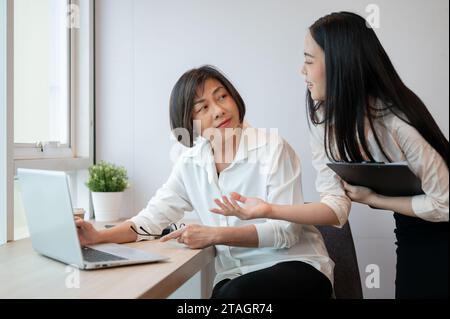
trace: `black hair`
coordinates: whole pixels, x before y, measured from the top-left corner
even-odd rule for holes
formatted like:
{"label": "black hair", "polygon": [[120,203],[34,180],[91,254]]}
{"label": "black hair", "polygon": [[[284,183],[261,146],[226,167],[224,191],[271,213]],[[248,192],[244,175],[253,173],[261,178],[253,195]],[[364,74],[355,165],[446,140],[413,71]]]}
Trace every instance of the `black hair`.
{"label": "black hair", "polygon": [[[325,53],[326,81],[326,96],[324,101],[317,102],[312,99],[310,92],[307,92],[307,102],[310,121],[315,125],[324,124],[325,128],[324,144],[328,158],[333,161],[356,162],[361,162],[368,159],[375,161],[368,147],[364,130],[366,118],[372,130],[377,144],[385,157],[392,161],[383,148],[374,127],[374,119],[390,112],[415,128],[430,145],[441,155],[448,166],[449,143],[421,99],[404,84],[398,74],[372,28],[367,24],[364,18],[356,14],[348,12],[331,13],[319,19],[309,29],[312,37]],[[374,104],[374,100],[380,100],[383,106],[379,107]]]}

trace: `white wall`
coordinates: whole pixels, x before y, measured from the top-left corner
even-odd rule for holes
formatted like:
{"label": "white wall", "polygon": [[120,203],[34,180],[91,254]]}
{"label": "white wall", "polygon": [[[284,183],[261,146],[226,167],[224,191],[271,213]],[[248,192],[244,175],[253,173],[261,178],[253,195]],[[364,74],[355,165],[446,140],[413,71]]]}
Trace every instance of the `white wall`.
{"label": "white wall", "polygon": [[[365,15],[366,5],[373,3],[378,4],[381,11],[381,26],[377,33],[406,84],[423,99],[448,138],[449,86],[448,67],[448,0],[349,1],[255,0],[238,1],[178,0],[96,0],[96,63],[97,159],[104,159],[123,165],[128,169],[132,186],[127,192],[123,216],[131,216],[138,212],[168,177],[172,164],[168,154],[174,143],[170,136],[168,101],[172,86],[184,71],[203,64],[213,64],[221,68],[238,88],[247,105],[247,119],[253,126],[278,129],[298,153],[302,161],[304,196],[307,201],[318,200],[318,195],[314,189],[315,172],[312,168],[305,109],[305,86],[299,70],[303,60],[303,41],[307,28],[318,18],[333,11],[352,11]],[[368,209],[354,204],[350,218],[357,250],[365,298],[394,298],[395,254],[392,214]],[[381,270],[381,285],[379,289],[364,288],[365,268],[368,264],[378,264]]]}

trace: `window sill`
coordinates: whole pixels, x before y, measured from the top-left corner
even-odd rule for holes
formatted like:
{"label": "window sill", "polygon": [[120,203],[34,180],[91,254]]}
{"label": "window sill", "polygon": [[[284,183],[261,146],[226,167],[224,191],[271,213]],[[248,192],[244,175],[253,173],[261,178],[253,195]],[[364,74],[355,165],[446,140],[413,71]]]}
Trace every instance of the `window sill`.
{"label": "window sill", "polygon": [[69,171],[73,171],[83,169],[87,169],[92,163],[92,159],[88,158],[80,157],[78,158],[64,158],[42,159],[29,159],[15,160],[14,163],[15,172],[18,168],[39,169],[48,170]]}

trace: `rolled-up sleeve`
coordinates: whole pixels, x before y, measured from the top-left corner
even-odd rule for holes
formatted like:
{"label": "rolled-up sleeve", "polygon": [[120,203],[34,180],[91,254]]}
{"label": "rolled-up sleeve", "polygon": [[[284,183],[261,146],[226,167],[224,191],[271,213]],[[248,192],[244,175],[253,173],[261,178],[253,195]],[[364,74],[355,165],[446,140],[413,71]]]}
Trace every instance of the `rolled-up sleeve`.
{"label": "rolled-up sleeve", "polygon": [[324,132],[322,127],[316,126],[311,126],[310,135],[310,142],[312,153],[312,164],[317,173],[316,182],[316,189],[320,196],[320,202],[328,206],[333,210],[337,217],[339,222],[339,228],[345,225],[347,221],[351,207],[351,201],[346,194],[341,183],[341,179],[334,171],[329,168],[326,164],[330,162],[326,154],[324,144]]}
{"label": "rolled-up sleeve", "polygon": [[[144,228],[149,234],[161,234],[164,228],[171,224],[176,222],[183,218],[185,211],[192,211],[193,209],[186,193],[180,170],[182,169],[182,160],[175,165],[169,178],[165,184],[158,190],[148,203],[146,207],[135,216],[128,220],[135,224],[137,229]],[[152,237],[146,236],[138,235],[137,241],[148,239],[152,239]]]}
{"label": "rolled-up sleeve", "polygon": [[416,176],[420,178],[422,185],[423,195],[413,196],[411,202],[414,213],[420,218],[432,222],[449,222],[449,173],[447,165],[442,157],[422,136],[415,128],[398,119],[397,122],[396,138],[406,158],[410,168]]}
{"label": "rolled-up sleeve", "polygon": [[[267,202],[283,205],[303,204],[303,200],[301,184],[301,168],[299,159],[294,150],[285,142],[281,140],[277,145],[275,151],[272,156],[271,168],[267,175]],[[278,249],[289,248],[298,243],[301,234],[302,226],[291,222],[278,220],[272,220],[268,219],[265,223],[255,224],[259,241],[259,247],[268,247]]]}

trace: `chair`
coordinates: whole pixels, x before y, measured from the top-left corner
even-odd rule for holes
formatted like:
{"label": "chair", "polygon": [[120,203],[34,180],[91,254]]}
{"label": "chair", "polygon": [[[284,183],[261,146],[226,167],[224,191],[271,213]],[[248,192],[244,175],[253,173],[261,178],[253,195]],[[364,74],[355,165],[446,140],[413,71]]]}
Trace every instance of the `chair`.
{"label": "chair", "polygon": [[334,293],[336,299],[363,299],[362,289],[355,248],[349,223],[347,223],[342,229],[331,226],[315,226],[321,232],[330,257],[335,262],[334,275]]}

